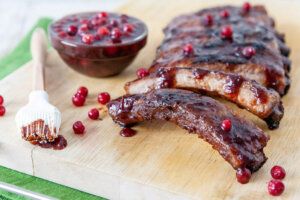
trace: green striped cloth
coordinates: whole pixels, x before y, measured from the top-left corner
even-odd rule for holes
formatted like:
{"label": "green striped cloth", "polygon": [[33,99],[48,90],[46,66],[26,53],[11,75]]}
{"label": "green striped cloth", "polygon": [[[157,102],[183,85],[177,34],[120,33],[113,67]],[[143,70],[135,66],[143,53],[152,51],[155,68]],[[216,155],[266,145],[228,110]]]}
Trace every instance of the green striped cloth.
{"label": "green striped cloth", "polygon": [[[80,191],[64,186],[48,181],[35,177],[18,172],[4,167],[0,166],[0,181],[15,185],[33,191],[50,196],[60,199],[67,200],[102,200],[105,199]],[[30,47],[30,41],[31,35],[34,29],[40,27],[47,31],[47,27],[52,20],[47,18],[41,18],[24,39],[13,49],[11,53],[7,55],[0,59],[0,80],[6,76],[23,65],[27,62],[31,60]],[[28,199],[15,194],[0,190],[0,200],[19,200]]]}

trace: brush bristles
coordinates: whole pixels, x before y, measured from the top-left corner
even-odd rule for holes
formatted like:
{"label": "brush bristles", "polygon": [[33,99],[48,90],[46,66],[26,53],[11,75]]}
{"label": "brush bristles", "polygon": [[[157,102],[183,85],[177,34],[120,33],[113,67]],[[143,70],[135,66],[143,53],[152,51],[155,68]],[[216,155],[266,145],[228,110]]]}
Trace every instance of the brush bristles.
{"label": "brush bristles", "polygon": [[58,133],[55,126],[52,124],[53,125],[46,124],[44,120],[40,119],[36,120],[26,126],[22,126],[21,129],[21,133],[23,138],[28,141],[34,141],[42,143],[45,142],[53,142],[58,135]]}
{"label": "brush bristles", "polygon": [[33,143],[40,142],[40,143],[53,142],[57,138],[61,122],[61,115],[59,111],[55,106],[51,105],[48,101],[48,94],[44,91],[32,91],[29,97],[29,103],[18,111],[16,118],[17,125],[24,139]]}

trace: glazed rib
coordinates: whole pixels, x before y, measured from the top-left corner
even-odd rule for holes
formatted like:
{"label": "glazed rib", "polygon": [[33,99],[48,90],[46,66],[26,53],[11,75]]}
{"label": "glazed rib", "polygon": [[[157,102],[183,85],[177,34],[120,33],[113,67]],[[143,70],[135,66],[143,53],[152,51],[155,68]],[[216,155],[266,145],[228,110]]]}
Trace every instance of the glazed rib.
{"label": "glazed rib", "polygon": [[[288,74],[290,62],[286,56],[289,54],[289,48],[284,45],[284,36],[274,31],[274,21],[268,16],[263,7],[259,6],[254,6],[249,13],[242,13],[241,8],[237,7],[227,6],[207,9],[191,14],[183,15],[176,18],[165,28],[164,32],[166,36],[162,44],[158,49],[155,61],[149,70],[151,74],[158,69],[164,67],[199,67],[213,70],[217,70],[240,75],[247,79],[254,80],[266,88],[271,88],[277,91],[280,95],[284,95],[289,87],[289,78]],[[230,25],[233,30],[233,35],[231,40],[222,39],[220,34],[221,28],[225,25]],[[242,53],[242,49],[246,46],[251,46],[255,48],[256,54],[250,58],[245,58]],[[194,49],[194,53],[188,56],[184,55],[182,49],[184,45],[189,43],[193,45]],[[211,26],[207,26],[202,22],[206,14],[210,14],[214,17],[214,21]],[[230,16],[228,19],[221,18],[219,13],[225,9],[229,10]]]}
{"label": "glazed rib", "polygon": [[147,92],[154,89],[167,88],[177,88],[188,89],[211,95],[217,95],[227,99],[250,111],[267,122],[270,129],[278,128],[279,122],[283,115],[283,107],[280,100],[280,97],[276,91],[271,89],[269,90],[263,87],[254,81],[246,79],[239,75],[226,73],[225,72],[210,70],[199,68],[191,68],[173,67],[171,68],[160,68],[155,72],[146,77],[129,82],[124,87],[127,94],[134,94]]}
{"label": "glazed rib", "polygon": [[[234,169],[245,168],[255,171],[259,169],[267,159],[264,154],[263,149],[266,145],[269,139],[269,135],[265,133],[239,113],[209,97],[186,90],[172,89],[157,89],[144,94],[126,95],[114,100],[106,104],[109,114],[115,122],[123,126],[127,126],[134,123],[147,120],[158,119],[172,122],[192,133],[196,134],[207,142],[211,144],[213,148],[217,150],[223,158],[231,164]],[[232,121],[232,127],[230,131],[225,131],[220,127],[221,122],[226,119]]]}

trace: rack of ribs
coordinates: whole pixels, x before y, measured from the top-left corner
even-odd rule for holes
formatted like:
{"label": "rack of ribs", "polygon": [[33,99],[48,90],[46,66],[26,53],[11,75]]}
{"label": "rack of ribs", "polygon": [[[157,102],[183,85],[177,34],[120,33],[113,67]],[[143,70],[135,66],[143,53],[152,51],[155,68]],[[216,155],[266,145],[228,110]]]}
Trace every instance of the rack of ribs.
{"label": "rack of ribs", "polygon": [[[209,97],[190,91],[178,89],[158,89],[142,94],[126,95],[116,99],[106,104],[109,114],[115,122],[123,126],[128,126],[135,123],[155,119],[169,121],[188,131],[188,132],[197,134],[200,138],[211,144],[214,149],[218,151],[223,158],[231,164],[235,170],[247,168],[253,172],[259,169],[267,159],[262,149],[266,146],[269,136],[242,115],[231,108]],[[221,129],[221,124],[223,120],[229,120],[233,123],[230,131]]]}
{"label": "rack of ribs", "polygon": [[[149,70],[150,75],[141,79],[130,82],[125,85],[125,89],[128,94],[132,94],[139,91],[143,92],[158,88],[179,88],[188,89],[210,95],[218,95],[231,101],[248,110],[266,121],[270,129],[278,128],[284,110],[279,97],[287,93],[290,84],[289,73],[291,62],[287,57],[290,51],[284,42],[284,35],[277,32],[274,28],[274,20],[268,16],[266,11],[263,6],[253,6],[249,12],[243,12],[240,7],[226,6],[205,9],[195,13],[182,15],[172,20],[164,30],[165,38],[161,46],[158,48],[155,60]],[[221,30],[225,25],[230,26],[233,32],[232,37],[224,39],[221,34]],[[245,47],[253,47],[255,50],[255,55],[248,57],[242,54]],[[183,47],[187,44],[191,44],[193,48],[193,53],[186,55],[183,51]],[[213,16],[213,22],[208,25],[204,22],[207,15]],[[222,10],[227,10],[230,16],[227,18],[222,18],[220,14]],[[164,81],[162,85],[160,81],[168,77],[168,81]],[[197,79],[197,69],[201,77]],[[145,87],[140,89],[142,83]]]}

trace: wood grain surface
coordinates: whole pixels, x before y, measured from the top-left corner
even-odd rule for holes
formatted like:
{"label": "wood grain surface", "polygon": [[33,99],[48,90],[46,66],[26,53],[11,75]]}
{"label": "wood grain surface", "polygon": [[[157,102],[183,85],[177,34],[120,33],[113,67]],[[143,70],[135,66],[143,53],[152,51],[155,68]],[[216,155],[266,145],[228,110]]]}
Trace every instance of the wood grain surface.
{"label": "wood grain surface", "polygon": [[[149,29],[148,43],[131,66],[121,74],[115,77],[99,79],[86,77],[75,72],[66,66],[53,49],[48,54],[46,72],[46,84],[51,103],[57,106],[62,113],[62,120],[61,133],[68,139],[68,146],[65,150],[57,151],[35,147],[23,141],[17,131],[14,119],[17,110],[27,102],[28,95],[31,89],[32,71],[32,63],[27,64],[6,78],[0,81],[0,94],[4,95],[7,112],[5,116],[0,118],[0,164],[7,167],[110,199],[241,199],[245,200],[262,199],[275,199],[267,193],[267,182],[271,179],[270,170],[273,165],[281,165],[286,169],[287,175],[283,181],[286,187],[285,193],[276,199],[300,199],[300,133],[299,129],[300,119],[300,53],[300,21],[300,3],[283,1],[258,1],[266,6],[271,16],[275,17],[277,29],[286,34],[287,43],[292,49],[291,59],[293,63],[291,73],[292,84],[289,92],[283,99],[285,110],[285,115],[278,130],[269,131],[263,121],[246,111],[241,110],[261,128],[272,136],[265,150],[266,154],[269,158],[265,165],[253,175],[250,182],[244,186],[237,182],[235,176],[235,170],[215,151],[205,142],[170,123],[158,121],[142,123],[135,127],[138,133],[134,137],[126,138],[119,136],[120,129],[106,114],[102,112],[103,120],[95,121],[89,119],[87,113],[91,108],[100,107],[96,99],[99,92],[108,91],[114,99],[124,93],[123,88],[124,83],[135,78],[136,69],[149,66],[154,58],[156,49],[163,39],[162,29],[174,16],[211,6],[229,4],[242,5],[241,1],[232,0],[228,1],[168,0],[158,0],[154,1],[142,0],[130,2],[118,11],[138,17],[145,21]],[[78,108],[73,106],[71,99],[77,88],[82,85],[87,86],[90,91],[85,106]],[[82,136],[74,135],[71,125],[78,120],[82,120],[86,127],[86,134]],[[227,103],[238,109],[234,104]]]}

